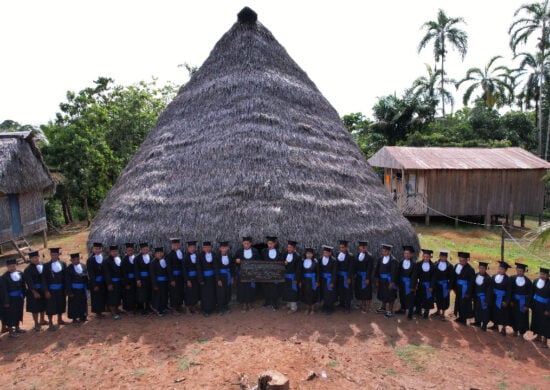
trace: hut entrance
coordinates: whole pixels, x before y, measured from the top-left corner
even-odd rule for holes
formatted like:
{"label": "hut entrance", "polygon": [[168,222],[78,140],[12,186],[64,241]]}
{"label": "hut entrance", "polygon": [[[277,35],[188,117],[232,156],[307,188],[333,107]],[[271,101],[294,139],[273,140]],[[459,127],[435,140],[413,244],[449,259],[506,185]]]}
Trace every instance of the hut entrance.
{"label": "hut entrance", "polygon": [[11,219],[12,225],[12,232],[13,236],[17,237],[22,234],[22,227],[21,220],[20,207],[18,198],[17,194],[8,194],[8,199],[10,210]]}

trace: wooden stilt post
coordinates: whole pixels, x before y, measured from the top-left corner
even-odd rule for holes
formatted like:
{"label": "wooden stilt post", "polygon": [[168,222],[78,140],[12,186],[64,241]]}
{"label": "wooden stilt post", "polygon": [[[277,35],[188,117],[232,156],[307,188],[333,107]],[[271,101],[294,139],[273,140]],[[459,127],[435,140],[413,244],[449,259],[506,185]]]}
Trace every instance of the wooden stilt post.
{"label": "wooden stilt post", "polygon": [[47,249],[48,248],[47,237],[47,229],[45,229],[42,231],[43,235],[43,243],[44,249]]}
{"label": "wooden stilt post", "polygon": [[509,207],[508,218],[508,226],[513,227],[514,225],[514,207],[513,202],[510,202]]}
{"label": "wooden stilt post", "polygon": [[487,229],[489,229],[492,221],[491,217],[490,204],[487,205],[487,210],[486,210],[484,222],[486,230]]}
{"label": "wooden stilt post", "polygon": [[501,230],[501,261],[504,261],[504,256],[505,248],[504,244],[505,232],[504,227],[502,227]]}
{"label": "wooden stilt post", "polygon": [[523,229],[525,226],[525,214],[521,214],[520,216],[520,220],[521,226]]}
{"label": "wooden stilt post", "polygon": [[459,225],[459,221],[458,216],[455,216],[455,227],[458,227]]}

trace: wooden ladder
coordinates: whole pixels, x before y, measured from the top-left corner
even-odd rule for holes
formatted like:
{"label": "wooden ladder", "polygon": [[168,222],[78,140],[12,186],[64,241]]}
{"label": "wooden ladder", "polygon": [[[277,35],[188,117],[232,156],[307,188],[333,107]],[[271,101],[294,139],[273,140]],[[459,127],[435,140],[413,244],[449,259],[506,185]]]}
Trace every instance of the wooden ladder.
{"label": "wooden ladder", "polygon": [[32,249],[29,243],[26,239],[25,237],[16,237],[10,241],[15,249],[18,253],[23,263],[25,263],[29,261],[28,256],[27,256],[30,251],[32,251]]}

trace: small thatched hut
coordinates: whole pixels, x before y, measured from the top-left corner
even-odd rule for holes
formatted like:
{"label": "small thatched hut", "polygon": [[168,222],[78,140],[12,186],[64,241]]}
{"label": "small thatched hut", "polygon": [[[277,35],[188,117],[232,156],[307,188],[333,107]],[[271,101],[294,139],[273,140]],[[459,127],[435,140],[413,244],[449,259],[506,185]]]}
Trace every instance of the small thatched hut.
{"label": "small thatched hut", "polygon": [[40,152],[35,143],[31,132],[22,132],[0,133],[0,244],[41,231],[45,231],[47,227],[44,200],[44,194],[53,192],[55,184],[50,173],[43,160]]}
{"label": "small thatched hut", "polygon": [[241,236],[250,235],[259,243],[267,235],[277,235],[281,241],[295,239],[303,246],[335,243],[337,239],[357,240],[368,239],[374,251],[383,240],[397,245],[410,244],[418,247],[417,237],[409,223],[394,205],[341,121],[336,111],[268,30],[256,20],[256,14],[246,7],[239,15],[239,19],[215,46],[208,58],[163,113],[137,153],[122,173],[108,195],[92,224],[89,242],[102,241],[106,243],[147,240],[156,244],[166,244],[171,236],[202,240],[229,240],[234,248],[239,244]]}

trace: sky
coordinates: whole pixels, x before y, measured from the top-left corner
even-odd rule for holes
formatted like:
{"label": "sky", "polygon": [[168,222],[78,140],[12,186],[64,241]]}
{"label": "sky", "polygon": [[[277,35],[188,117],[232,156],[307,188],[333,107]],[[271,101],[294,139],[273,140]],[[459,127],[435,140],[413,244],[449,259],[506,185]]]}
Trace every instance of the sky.
{"label": "sky", "polygon": [[198,1],[142,0],[20,0],[0,2],[0,54],[0,120],[11,119],[23,124],[39,125],[53,119],[68,91],[78,91],[91,85],[98,76],[112,77],[117,84],[128,85],[156,77],[160,83],[171,81],[179,85],[188,80],[186,69],[177,66],[184,63],[201,66],[215,44],[237,19],[236,14],[246,5],[257,11],[259,21],[268,28],[341,115],[360,111],[369,116],[378,97],[395,93],[400,94],[418,77],[426,74],[425,63],[434,65],[432,46],[418,54],[417,47],[423,35],[420,25],[429,20],[435,20],[439,7],[452,17],[463,17],[467,23],[461,27],[469,34],[468,52],[463,63],[457,52],[450,50],[446,64],[449,77],[460,79],[471,66],[483,67],[493,55],[504,55],[503,64],[512,65],[508,31],[515,12],[526,0],[395,0],[373,1],[347,0],[318,1],[295,0],[202,0]]}

